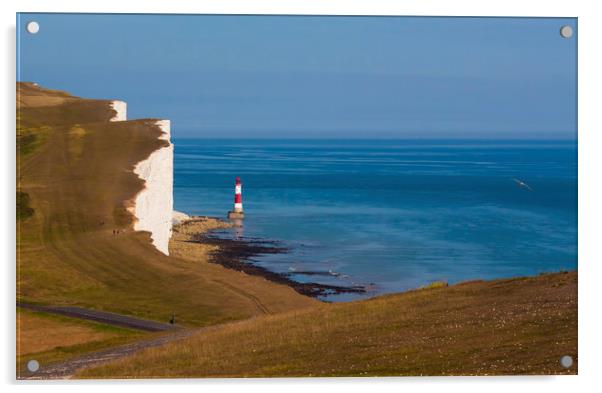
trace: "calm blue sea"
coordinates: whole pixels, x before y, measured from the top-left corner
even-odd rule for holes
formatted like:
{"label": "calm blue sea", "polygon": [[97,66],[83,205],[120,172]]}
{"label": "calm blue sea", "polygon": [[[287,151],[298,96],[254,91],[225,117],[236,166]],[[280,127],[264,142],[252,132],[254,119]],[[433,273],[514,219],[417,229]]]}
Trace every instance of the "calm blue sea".
{"label": "calm blue sea", "polygon": [[[293,279],[343,285],[360,284],[372,286],[369,296],[419,287],[435,280],[457,281],[530,275],[577,267],[577,147],[575,141],[455,141],[359,140],[209,140],[179,139],[175,142],[175,209],[190,214],[224,217],[232,207],[234,180],[239,175],[243,183],[243,201],[246,215],[243,228],[222,235],[278,240],[291,249],[289,253],[256,257],[254,262],[275,271],[291,273]],[[328,297],[332,301],[354,299],[350,294]],[[513,178],[524,181],[532,190],[519,186]],[[305,275],[309,271],[320,271],[324,275]]]}

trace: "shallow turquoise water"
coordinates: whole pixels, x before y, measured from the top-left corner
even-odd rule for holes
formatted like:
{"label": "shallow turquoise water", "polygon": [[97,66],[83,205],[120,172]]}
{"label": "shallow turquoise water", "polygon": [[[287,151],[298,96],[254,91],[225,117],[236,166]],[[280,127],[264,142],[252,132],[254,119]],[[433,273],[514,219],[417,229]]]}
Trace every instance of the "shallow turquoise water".
{"label": "shallow turquoise water", "polygon": [[[339,285],[372,284],[370,295],[414,288],[436,280],[457,281],[526,275],[577,268],[577,147],[575,141],[407,141],[231,140],[175,139],[175,209],[191,214],[223,217],[232,208],[234,177],[241,176],[243,183],[243,200],[246,216],[243,229],[226,231],[223,236],[241,236],[278,240],[291,249],[289,253],[256,257],[254,262],[275,271],[290,273],[298,281],[315,281]],[[327,298],[333,301],[353,299],[349,294]],[[513,178],[523,180],[532,190],[517,185]],[[308,271],[320,271],[324,275],[304,275]]]}

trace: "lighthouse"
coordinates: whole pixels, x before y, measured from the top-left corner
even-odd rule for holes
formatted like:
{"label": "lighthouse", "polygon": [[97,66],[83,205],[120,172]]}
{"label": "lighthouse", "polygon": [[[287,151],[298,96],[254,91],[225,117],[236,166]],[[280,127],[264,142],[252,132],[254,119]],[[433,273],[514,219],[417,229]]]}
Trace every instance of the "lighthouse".
{"label": "lighthouse", "polygon": [[228,219],[240,219],[244,218],[243,206],[242,205],[242,186],[241,182],[240,177],[236,177],[235,187],[234,204],[234,209],[228,212]]}

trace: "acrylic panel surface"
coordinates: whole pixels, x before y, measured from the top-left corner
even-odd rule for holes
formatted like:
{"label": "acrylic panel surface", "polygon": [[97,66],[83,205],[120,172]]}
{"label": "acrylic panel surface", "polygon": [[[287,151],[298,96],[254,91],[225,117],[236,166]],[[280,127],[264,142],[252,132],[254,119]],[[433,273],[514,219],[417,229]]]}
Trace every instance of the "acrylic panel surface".
{"label": "acrylic panel surface", "polygon": [[[495,18],[57,14],[19,14],[18,19],[17,109],[18,343],[19,378],[289,376],[556,374],[577,373],[577,104],[576,99],[577,19],[568,18]],[[66,332],[53,339],[48,330]],[[65,333],[78,340],[64,342]],[[195,329],[212,327],[205,335]],[[37,360],[38,370],[26,365]]]}

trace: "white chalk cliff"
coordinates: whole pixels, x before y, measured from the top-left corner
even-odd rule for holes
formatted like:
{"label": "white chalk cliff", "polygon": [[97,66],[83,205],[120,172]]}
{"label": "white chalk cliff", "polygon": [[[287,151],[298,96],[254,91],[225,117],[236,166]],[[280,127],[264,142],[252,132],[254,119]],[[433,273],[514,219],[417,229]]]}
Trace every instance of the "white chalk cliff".
{"label": "white chalk cliff", "polygon": [[[160,120],[155,123],[163,133],[159,138],[170,142],[169,146],[161,148],[151,153],[149,157],[136,165],[134,171],[145,183],[144,189],[137,194],[134,201],[134,205],[130,210],[135,216],[136,220],[133,230],[150,232],[153,245],[162,253],[169,255],[168,245],[172,234],[173,188],[173,145],[170,141],[170,120]],[[111,101],[111,107],[117,113],[109,121],[127,121],[127,105],[124,101]]]}
{"label": "white chalk cliff", "polygon": [[127,106],[126,102],[117,100],[111,102],[111,107],[114,111],[115,109],[116,114],[112,119],[111,117],[110,121],[123,121],[127,120]]}
{"label": "white chalk cliff", "polygon": [[[150,231],[153,244],[162,253],[169,255],[168,243],[172,233],[173,189],[173,144],[155,151],[145,160],[138,163],[133,171],[145,182],[145,187],[135,198],[134,214],[137,220],[134,226],[135,231]],[[155,123],[164,132],[160,139],[170,141],[170,120],[160,120]]]}

